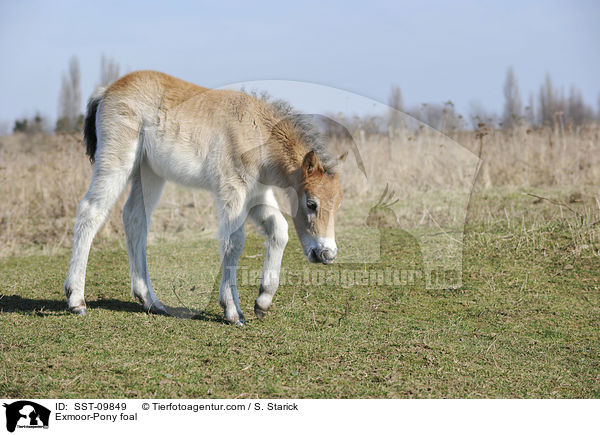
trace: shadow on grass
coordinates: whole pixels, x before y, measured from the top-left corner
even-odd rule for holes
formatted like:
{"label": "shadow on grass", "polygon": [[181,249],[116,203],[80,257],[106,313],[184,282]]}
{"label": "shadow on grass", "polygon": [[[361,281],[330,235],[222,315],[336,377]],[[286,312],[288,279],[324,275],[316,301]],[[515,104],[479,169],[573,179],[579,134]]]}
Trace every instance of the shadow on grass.
{"label": "shadow on grass", "polygon": [[[8,313],[20,313],[42,315],[66,315],[68,314],[66,301],[50,299],[37,299],[25,298],[18,295],[0,295],[0,311]],[[115,299],[101,299],[103,300],[89,301],[87,303],[88,308],[100,308],[114,311],[143,312],[142,308],[139,304]]]}
{"label": "shadow on grass", "polygon": [[165,307],[170,317],[174,317],[182,319],[200,320],[203,321],[219,323],[226,323],[222,316],[215,313],[191,309],[184,307],[178,307],[170,306],[166,305]]}
{"label": "shadow on grass", "polygon": [[[72,315],[67,310],[67,306],[66,301],[50,299],[39,299],[25,298],[18,295],[0,295],[0,312],[9,313],[18,313],[42,316],[51,316]],[[104,309],[114,311],[120,311],[136,313],[146,312],[141,305],[137,303],[115,299],[100,299],[102,300],[87,301],[87,307],[90,309]],[[225,323],[222,316],[209,312],[196,311],[178,307],[166,307],[170,316],[185,319],[199,320],[208,322]]]}

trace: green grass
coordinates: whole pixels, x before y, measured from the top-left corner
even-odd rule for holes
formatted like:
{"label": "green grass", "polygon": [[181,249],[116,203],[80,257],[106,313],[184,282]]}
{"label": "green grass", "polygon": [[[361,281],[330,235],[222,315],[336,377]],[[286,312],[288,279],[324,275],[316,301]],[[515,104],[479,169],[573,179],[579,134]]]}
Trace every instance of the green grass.
{"label": "green grass", "polygon": [[[412,397],[432,398],[523,397],[600,397],[600,291],[594,246],[579,246],[567,221],[557,218],[529,225],[499,220],[470,226],[465,236],[463,286],[456,290],[427,290],[421,280],[401,286],[360,286],[284,284],[279,289],[272,309],[263,323],[254,319],[252,308],[258,286],[242,285],[240,289],[242,307],[249,321],[245,329],[223,324],[217,300],[218,278],[214,264],[214,242],[190,239],[153,244],[149,250],[150,271],[159,297],[172,305],[178,303],[204,309],[192,318],[165,317],[145,314],[130,296],[127,257],[121,243],[98,243],[91,251],[87,282],[88,317],[79,317],[66,313],[62,286],[70,255],[66,252],[56,256],[38,255],[0,259],[0,397],[311,397],[315,398]],[[418,245],[406,232],[385,230],[381,265],[308,265],[294,236],[285,252],[284,267],[291,270],[320,270],[385,268],[416,269],[421,267]],[[255,271],[263,262],[263,240],[250,233],[240,265]]]}

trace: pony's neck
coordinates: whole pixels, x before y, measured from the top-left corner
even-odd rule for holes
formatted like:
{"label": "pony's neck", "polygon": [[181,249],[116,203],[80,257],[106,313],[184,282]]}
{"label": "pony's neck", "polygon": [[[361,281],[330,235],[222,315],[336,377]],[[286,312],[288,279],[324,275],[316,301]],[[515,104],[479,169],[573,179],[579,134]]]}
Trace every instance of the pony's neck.
{"label": "pony's neck", "polygon": [[269,142],[269,165],[271,170],[275,169],[274,173],[277,173],[279,178],[287,185],[296,187],[302,182],[302,172],[301,168],[304,157],[310,150],[300,141],[293,138],[287,140],[283,140],[277,138]]}
{"label": "pony's neck", "polygon": [[297,188],[302,181],[302,174],[301,165],[306,154],[310,151],[310,147],[306,144],[306,135],[298,128],[301,128],[293,117],[279,114],[274,112],[272,107],[266,106],[263,115],[263,120],[266,134],[268,138],[268,155],[265,171],[270,178],[277,178],[272,181],[280,185],[283,184]]}

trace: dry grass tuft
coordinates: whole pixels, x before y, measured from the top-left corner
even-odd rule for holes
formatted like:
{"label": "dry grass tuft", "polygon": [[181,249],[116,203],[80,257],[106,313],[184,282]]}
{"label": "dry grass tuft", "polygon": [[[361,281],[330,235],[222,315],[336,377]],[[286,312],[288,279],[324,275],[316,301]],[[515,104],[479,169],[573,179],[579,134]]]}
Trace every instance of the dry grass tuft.
{"label": "dry grass tuft", "polygon": [[[88,187],[92,172],[92,168],[84,152],[79,135],[18,134],[0,138],[0,231],[0,257],[30,251],[51,253],[71,245],[75,218],[78,204]],[[211,212],[212,202],[208,193],[201,191],[191,191],[168,184],[153,218],[153,234],[168,236],[193,228],[197,232],[213,226],[215,219]],[[104,239],[124,236],[121,212],[129,192],[125,192],[120,198],[97,237]]]}
{"label": "dry grass tuft", "polygon": [[[561,206],[547,202],[546,209],[566,211],[571,207],[586,209],[586,235],[572,237],[595,237],[599,208],[592,192],[600,179],[600,126],[589,126],[567,131],[545,129],[534,131],[522,127],[508,132],[484,128],[485,132],[457,132],[451,139],[433,130],[422,128],[415,132],[401,131],[393,136],[355,134],[369,178],[368,183],[358,166],[350,164],[343,172],[345,194],[348,199],[365,200],[366,214],[355,218],[364,223],[370,209],[374,226],[388,226],[397,222],[403,226],[425,219],[424,211],[410,205],[419,202],[415,193],[436,190],[449,192],[473,184],[468,171],[461,171],[463,159],[481,155],[483,162],[477,181],[479,193],[492,189],[529,189],[534,195],[543,196],[545,191],[559,191]],[[92,169],[86,157],[78,135],[18,134],[0,138],[0,257],[36,250],[51,253],[70,246],[77,205],[87,189]],[[153,237],[171,237],[185,231],[212,231],[216,225],[211,196],[203,191],[192,191],[168,184],[153,218]],[[126,192],[111,213],[99,235],[100,239],[123,237],[121,210],[127,196]],[[476,212],[470,211],[468,218],[490,222],[496,219],[516,219],[524,213],[510,208],[499,210],[491,206],[483,206]],[[395,181],[390,187],[395,195],[376,205],[390,179]],[[334,148],[347,149],[349,144],[332,140]],[[351,212],[340,219],[353,220]],[[457,143],[465,148],[456,154]],[[532,204],[542,200],[531,197]],[[435,221],[435,225],[448,222]]]}

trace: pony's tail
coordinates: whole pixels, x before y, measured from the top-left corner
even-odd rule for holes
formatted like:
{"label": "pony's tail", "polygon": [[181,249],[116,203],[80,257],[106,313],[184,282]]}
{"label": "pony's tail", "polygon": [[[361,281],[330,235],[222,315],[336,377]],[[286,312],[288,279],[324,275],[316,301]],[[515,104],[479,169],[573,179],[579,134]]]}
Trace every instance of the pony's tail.
{"label": "pony's tail", "polygon": [[91,163],[93,164],[95,160],[95,156],[97,145],[96,122],[96,118],[98,106],[104,95],[105,88],[98,88],[90,98],[87,107],[87,112],[84,123],[84,140],[86,147],[86,153],[89,158]]}

